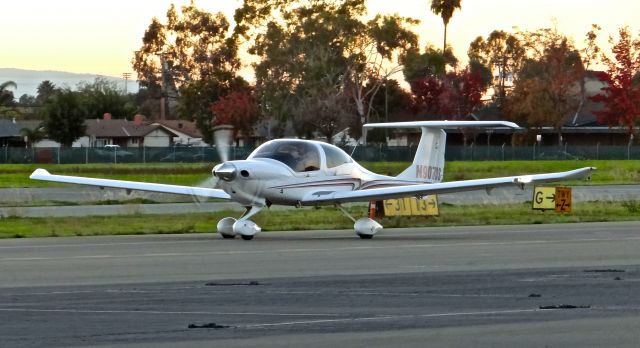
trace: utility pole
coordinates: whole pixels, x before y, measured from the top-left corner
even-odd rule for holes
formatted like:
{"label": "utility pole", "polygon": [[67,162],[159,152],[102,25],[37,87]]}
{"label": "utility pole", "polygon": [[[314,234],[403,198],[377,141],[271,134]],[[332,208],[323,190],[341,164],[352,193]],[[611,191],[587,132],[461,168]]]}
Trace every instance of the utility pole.
{"label": "utility pole", "polygon": [[124,90],[125,96],[128,92],[128,81],[131,76],[131,73],[127,72],[126,72],[122,74],[123,79],[125,80],[125,85]]}
{"label": "utility pole", "polygon": [[160,117],[161,120],[165,120],[167,112],[167,85],[168,83],[167,78],[168,68],[166,58],[167,53],[161,52],[157,55],[159,55],[161,67],[161,94]]}

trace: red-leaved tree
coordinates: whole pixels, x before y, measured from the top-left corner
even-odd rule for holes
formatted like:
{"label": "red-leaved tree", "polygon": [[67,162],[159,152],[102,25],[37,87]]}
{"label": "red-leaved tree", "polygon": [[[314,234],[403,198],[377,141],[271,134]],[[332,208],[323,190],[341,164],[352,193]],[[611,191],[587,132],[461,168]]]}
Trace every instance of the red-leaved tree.
{"label": "red-leaved tree", "polygon": [[468,68],[462,71],[448,73],[443,76],[428,76],[417,80],[411,84],[413,97],[413,103],[412,107],[413,111],[425,118],[430,119],[463,119],[478,108],[481,104],[482,95],[488,86],[480,71],[474,70]]}
{"label": "red-leaved tree", "polygon": [[482,74],[478,71],[473,71],[467,69],[460,72],[451,72],[446,75],[447,85],[448,85],[447,92],[443,101],[442,110],[443,115],[451,119],[463,119],[476,110],[482,103],[481,99],[483,94],[486,89],[487,85],[483,80]]}
{"label": "red-leaved tree", "polygon": [[619,40],[615,43],[611,37],[610,42],[613,46],[614,60],[604,56],[602,61],[609,67],[606,72],[599,73],[597,77],[607,85],[601,89],[603,93],[591,97],[592,101],[604,103],[604,110],[593,112],[598,117],[598,121],[611,127],[615,125],[622,125],[628,128],[628,133],[633,133],[636,122],[640,119],[640,83],[634,83],[634,78],[640,71],[640,38],[633,39],[628,27],[619,29]]}
{"label": "red-leaved tree", "polygon": [[256,101],[254,94],[248,91],[237,91],[229,93],[227,96],[222,97],[212,104],[211,109],[214,115],[213,126],[222,125],[232,125],[234,128],[234,136],[242,135],[245,138],[251,135],[253,125],[259,120],[259,114]]}

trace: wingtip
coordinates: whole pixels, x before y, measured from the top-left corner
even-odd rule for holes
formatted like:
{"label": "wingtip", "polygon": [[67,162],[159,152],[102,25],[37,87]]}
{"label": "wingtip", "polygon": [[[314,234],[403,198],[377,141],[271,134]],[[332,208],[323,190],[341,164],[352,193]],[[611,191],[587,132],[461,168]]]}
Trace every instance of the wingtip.
{"label": "wingtip", "polygon": [[30,175],[30,179],[35,179],[39,177],[45,176],[49,176],[50,174],[47,170],[39,168],[38,168]]}

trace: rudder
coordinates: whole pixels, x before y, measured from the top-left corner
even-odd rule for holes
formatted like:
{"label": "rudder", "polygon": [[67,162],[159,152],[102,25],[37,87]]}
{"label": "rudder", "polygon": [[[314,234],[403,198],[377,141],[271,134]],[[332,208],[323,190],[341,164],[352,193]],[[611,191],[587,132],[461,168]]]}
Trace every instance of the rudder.
{"label": "rudder", "polygon": [[395,178],[410,181],[416,181],[428,183],[437,183],[442,181],[444,173],[446,138],[446,133],[443,129],[426,127],[420,127],[422,132],[420,141],[412,164]]}

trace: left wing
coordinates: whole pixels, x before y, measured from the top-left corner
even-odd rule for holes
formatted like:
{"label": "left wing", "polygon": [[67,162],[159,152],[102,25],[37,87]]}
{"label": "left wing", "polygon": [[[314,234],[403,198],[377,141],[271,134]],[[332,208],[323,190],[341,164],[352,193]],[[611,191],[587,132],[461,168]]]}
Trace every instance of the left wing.
{"label": "left wing", "polygon": [[128,181],[71,176],[67,176],[50,174],[46,169],[37,169],[31,174],[30,178],[36,180],[85,185],[101,187],[119,188],[129,190],[136,190],[165,193],[226,199],[230,199],[230,197],[224,190],[188,186],[172,185]]}
{"label": "left wing", "polygon": [[587,167],[570,171],[553,173],[530,175],[492,178],[458,181],[440,183],[400,186],[350,191],[318,191],[307,194],[300,203],[306,205],[324,204],[368,201],[401,198],[415,196],[424,196],[432,194],[459,192],[483,189],[491,189],[497,187],[515,185],[522,188],[526,185],[533,183],[557,181],[571,179],[581,179],[589,176],[596,167]]}

